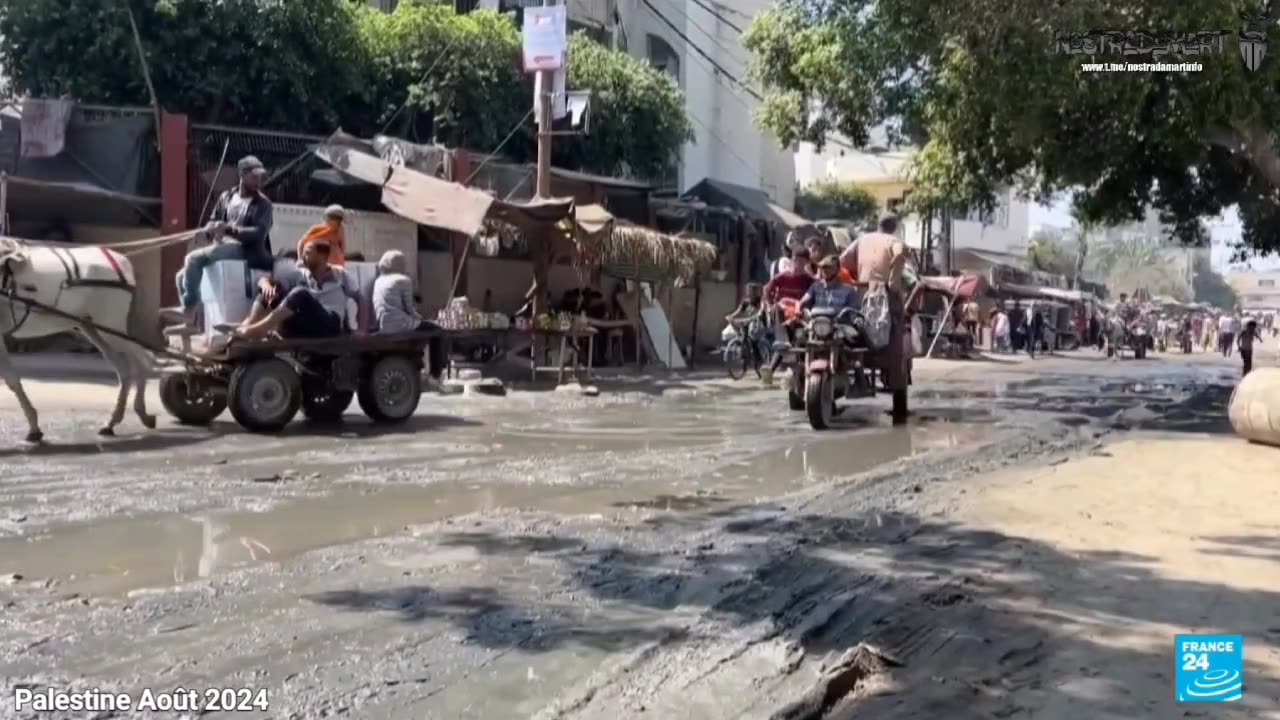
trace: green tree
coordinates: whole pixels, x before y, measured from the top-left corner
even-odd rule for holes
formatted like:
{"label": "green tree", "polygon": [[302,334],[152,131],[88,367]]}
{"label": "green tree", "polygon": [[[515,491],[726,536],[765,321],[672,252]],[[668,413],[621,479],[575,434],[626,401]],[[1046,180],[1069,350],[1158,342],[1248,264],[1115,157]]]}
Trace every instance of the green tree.
{"label": "green tree", "polygon": [[365,6],[356,9],[358,38],[364,58],[362,91],[345,99],[343,116],[346,129],[366,135],[384,132],[423,142],[435,140],[449,146],[488,152],[499,146],[517,124],[524,127],[502,148],[505,155],[521,161],[527,158],[533,138],[530,122],[521,123],[532,106],[532,89],[520,66],[521,38],[510,18],[488,10],[459,15],[449,6],[406,2],[390,14]]}
{"label": "green tree", "polygon": [[1198,254],[1194,260],[1193,271],[1193,296],[1195,301],[1205,303],[1220,308],[1235,308],[1239,302],[1238,294],[1222,275],[1212,268],[1210,259],[1207,254]]}
{"label": "green tree", "polygon": [[[915,201],[990,204],[998,187],[1014,185],[1042,198],[1067,188],[1080,188],[1074,202],[1088,220],[1116,223],[1140,219],[1147,206],[1158,208],[1183,240],[1204,240],[1199,218],[1238,204],[1244,221],[1246,242],[1258,249],[1276,249],[1280,236],[1280,154],[1275,142],[1280,123],[1280,65],[1270,56],[1256,72],[1245,68],[1236,46],[1242,12],[1258,12],[1254,0],[1082,0],[1071,2],[957,0],[942,4],[929,0],[783,0],[781,7],[758,16],[744,39],[753,56],[752,73],[767,93],[759,121],[785,144],[804,139],[820,143],[833,131],[864,145],[870,129],[890,120],[898,138],[922,144],[915,170]],[[1055,52],[1055,31],[1086,31],[1092,28],[1166,32],[1223,31],[1223,52],[1161,60],[1200,62],[1202,72],[1090,73],[1080,70],[1089,57]],[[1134,61],[1114,54],[1094,59],[1104,62]]]}
{"label": "green tree", "polygon": [[1077,249],[1064,232],[1052,230],[1041,230],[1033,234],[1028,244],[1028,260],[1033,269],[1066,277],[1072,280],[1077,274]]}
{"label": "green tree", "polygon": [[151,103],[129,25],[128,10],[134,13],[158,98],[164,107],[185,112],[198,122],[230,122],[307,131],[331,129],[339,123],[339,104],[331,101],[360,91],[362,58],[355,20],[356,7],[346,0],[309,0],[305,2],[269,2],[255,0],[0,0],[0,64],[10,73],[14,91],[39,96],[68,96],[90,103],[147,105]]}
{"label": "green tree", "polygon": [[[510,16],[482,10],[460,16],[440,4],[406,0],[391,14],[377,12],[366,3],[341,0],[0,0],[0,65],[10,73],[16,92],[40,96],[69,96],[89,103],[145,105],[151,104],[129,27],[128,9],[135,15],[159,101],[165,108],[188,114],[195,122],[220,123],[325,134],[339,127],[364,136],[381,132],[485,152],[502,145],[503,154],[520,162],[533,153],[532,81],[521,69],[519,32]],[[680,91],[665,75],[627,56],[575,35],[571,42],[570,89],[593,91],[591,135],[558,137],[555,161],[570,168],[657,178],[672,169],[692,132]]]}
{"label": "green tree", "polygon": [[1101,278],[1113,294],[1126,293],[1132,296],[1138,289],[1144,289],[1152,295],[1169,296],[1181,301],[1190,301],[1193,297],[1193,289],[1189,286],[1185,275],[1170,258],[1166,248],[1143,239],[1129,239],[1105,243],[1094,249],[1092,261],[1096,276]]}
{"label": "green tree", "polygon": [[874,195],[864,188],[854,183],[835,180],[822,180],[807,188],[803,188],[796,196],[795,211],[805,217],[815,220],[825,220],[829,219],[842,220],[858,225],[862,225],[872,220],[876,215],[879,205]]}
{"label": "green tree", "polygon": [[666,176],[677,168],[683,146],[694,139],[693,128],[685,109],[684,97],[675,82],[667,75],[624,53],[612,51],[578,32],[571,39],[567,85],[570,90],[592,92],[590,135],[560,136],[555,145],[555,158],[558,163],[599,173],[629,175],[655,180]]}

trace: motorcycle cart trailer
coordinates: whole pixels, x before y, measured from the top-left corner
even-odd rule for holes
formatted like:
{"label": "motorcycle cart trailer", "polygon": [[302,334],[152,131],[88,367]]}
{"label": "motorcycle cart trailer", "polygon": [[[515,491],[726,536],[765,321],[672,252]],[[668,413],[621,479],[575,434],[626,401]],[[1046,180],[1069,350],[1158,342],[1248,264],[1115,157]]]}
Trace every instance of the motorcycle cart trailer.
{"label": "motorcycle cart trailer", "polygon": [[819,313],[811,317],[803,330],[797,333],[799,344],[788,353],[785,362],[790,369],[790,379],[787,387],[788,403],[792,411],[804,411],[814,430],[830,429],[838,400],[854,400],[872,397],[884,391],[892,395],[891,415],[895,425],[905,423],[909,413],[908,398],[913,356],[906,346],[909,335],[902,332],[893,333],[889,347],[876,350],[863,345],[851,346],[833,316]]}
{"label": "motorcycle cart trailer", "polygon": [[314,422],[339,422],[354,398],[365,415],[377,424],[405,423],[415,412],[420,402],[425,349],[439,331],[424,331],[412,333],[261,341],[233,341],[220,352],[190,356],[182,368],[162,374],[159,389],[163,407],[182,424],[206,427],[227,409],[244,429],[262,434],[282,431],[300,412]]}

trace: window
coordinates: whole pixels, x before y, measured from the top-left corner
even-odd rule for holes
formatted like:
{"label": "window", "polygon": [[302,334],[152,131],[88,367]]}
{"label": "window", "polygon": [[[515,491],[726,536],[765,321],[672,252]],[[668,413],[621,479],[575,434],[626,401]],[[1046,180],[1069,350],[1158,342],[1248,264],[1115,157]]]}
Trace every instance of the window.
{"label": "window", "polygon": [[648,35],[647,40],[649,61],[652,66],[666,73],[679,85],[680,81],[680,58],[678,53],[661,37],[654,35]]}
{"label": "window", "polygon": [[1259,279],[1257,286],[1260,288],[1275,288],[1275,279]]}

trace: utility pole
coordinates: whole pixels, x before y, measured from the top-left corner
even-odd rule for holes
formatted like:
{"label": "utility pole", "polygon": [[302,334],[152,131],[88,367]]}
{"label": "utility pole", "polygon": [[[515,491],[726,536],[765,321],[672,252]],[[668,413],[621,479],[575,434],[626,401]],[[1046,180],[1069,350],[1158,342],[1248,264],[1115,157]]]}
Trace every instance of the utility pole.
{"label": "utility pole", "polygon": [[[536,115],[537,134],[536,199],[547,199],[551,197],[551,162],[553,130],[554,71],[541,70],[537,72],[539,94]],[[555,229],[544,224],[540,229],[539,236],[533,245],[534,277],[534,296],[532,300],[532,309],[535,318],[551,310],[546,306],[547,280],[551,263],[550,255]],[[541,337],[535,336],[532,352],[535,367],[545,348]],[[554,6],[554,0],[543,0],[543,7]]]}
{"label": "utility pole", "polygon": [[[538,198],[549,198],[551,194],[550,180],[551,176],[552,131],[553,111],[554,71],[542,70],[538,72],[540,94],[537,115],[537,159],[536,194]],[[554,0],[544,0],[543,7],[549,7],[555,4]]]}

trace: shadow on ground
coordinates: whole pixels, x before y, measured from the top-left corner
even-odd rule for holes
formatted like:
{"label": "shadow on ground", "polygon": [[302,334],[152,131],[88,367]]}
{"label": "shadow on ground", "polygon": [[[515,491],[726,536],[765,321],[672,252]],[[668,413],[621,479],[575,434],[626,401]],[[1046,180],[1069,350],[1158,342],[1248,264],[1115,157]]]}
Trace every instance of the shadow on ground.
{"label": "shadow on ground", "polygon": [[[1011,718],[1037,707],[1070,704],[1069,718],[1177,716],[1172,689],[1173,632],[1188,630],[1264,635],[1277,617],[1256,617],[1248,627],[1220,623],[1214,608],[1233,609],[1232,617],[1248,617],[1249,607],[1280,613],[1280,594],[1161,576],[1152,558],[1123,553],[1069,553],[1034,540],[902,514],[786,516],[779,507],[739,506],[690,515],[689,525],[720,523],[725,534],[696,548],[653,547],[655,539],[605,546],[579,534],[501,535],[478,531],[449,534],[444,545],[469,547],[484,555],[552,563],[568,578],[562,590],[569,598],[586,593],[602,608],[587,614],[575,605],[524,607],[481,588],[439,593],[413,584],[379,591],[348,589],[312,599],[349,610],[398,613],[406,623],[435,617],[459,624],[475,642],[535,651],[579,644],[616,651],[661,638],[668,643],[696,643],[720,623],[728,623],[746,646],[774,636],[790,642],[816,663],[868,641],[903,663],[903,677],[924,682],[902,694],[857,700],[896,718]],[[697,608],[702,621],[677,627],[616,621],[642,611],[662,613]],[[1280,697],[1280,678],[1250,675],[1247,705]],[[813,718],[856,700],[835,696]],[[1223,544],[1254,544],[1252,538],[1223,538]],[[1107,627],[1134,633],[1127,644]],[[1141,692],[1152,681],[1161,691],[1155,696]],[[782,679],[758,678],[762,688]],[[510,628],[528,625],[528,632],[514,634]]]}

